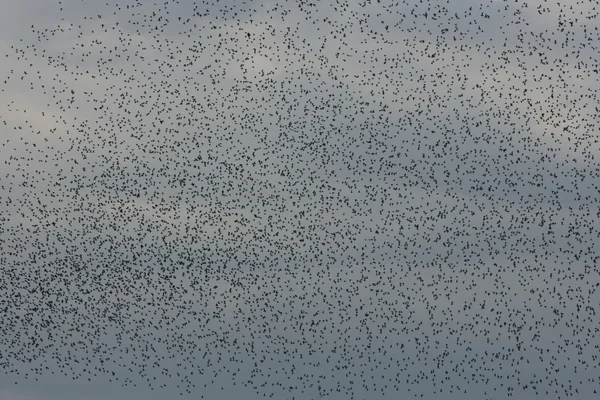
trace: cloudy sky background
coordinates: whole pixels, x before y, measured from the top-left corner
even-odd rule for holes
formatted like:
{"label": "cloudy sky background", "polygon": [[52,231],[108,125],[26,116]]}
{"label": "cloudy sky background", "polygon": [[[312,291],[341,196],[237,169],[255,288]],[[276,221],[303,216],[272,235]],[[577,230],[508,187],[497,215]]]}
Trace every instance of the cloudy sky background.
{"label": "cloudy sky background", "polygon": [[[579,399],[593,398],[598,382],[598,211],[598,47],[597,11],[595,3],[502,2],[363,2],[311,4],[292,2],[129,2],[0,0],[1,61],[0,156],[1,280],[2,318],[0,399],[161,399],[167,396],[217,398],[320,398],[316,383],[320,374],[323,398],[394,398],[415,393],[432,398],[505,398],[511,386],[517,399],[539,394],[550,399],[577,389]],[[321,320],[324,338],[308,330],[310,320]],[[196,384],[188,394],[177,373]],[[290,392],[271,384],[299,386]],[[35,337],[46,350],[32,349]]]}

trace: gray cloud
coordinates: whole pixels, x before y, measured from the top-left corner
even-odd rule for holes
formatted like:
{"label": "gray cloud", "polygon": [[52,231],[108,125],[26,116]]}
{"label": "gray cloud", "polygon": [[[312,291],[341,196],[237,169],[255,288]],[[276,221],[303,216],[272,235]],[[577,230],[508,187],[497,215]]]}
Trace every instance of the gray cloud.
{"label": "gray cloud", "polygon": [[115,2],[30,0],[4,6],[0,22],[3,75],[0,148],[0,310],[5,328],[0,339],[1,399],[89,399],[160,398],[182,394],[188,398],[309,398],[393,398],[423,394],[423,398],[501,398],[533,395],[594,397],[599,276],[596,272],[598,166],[595,132],[598,61],[593,3],[501,2],[452,4],[371,2],[335,3],[144,1]]}

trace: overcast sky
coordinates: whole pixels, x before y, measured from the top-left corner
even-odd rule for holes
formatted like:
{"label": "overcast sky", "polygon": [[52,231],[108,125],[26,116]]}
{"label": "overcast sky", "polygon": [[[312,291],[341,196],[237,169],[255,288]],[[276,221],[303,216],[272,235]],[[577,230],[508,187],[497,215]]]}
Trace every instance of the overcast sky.
{"label": "overcast sky", "polygon": [[399,398],[448,399],[560,398],[593,399],[600,384],[600,279],[597,256],[600,188],[598,126],[598,9],[596,2],[492,1],[325,2],[267,1],[192,1],[0,0],[0,302],[0,400],[161,399],[165,397],[219,399],[395,399]]}

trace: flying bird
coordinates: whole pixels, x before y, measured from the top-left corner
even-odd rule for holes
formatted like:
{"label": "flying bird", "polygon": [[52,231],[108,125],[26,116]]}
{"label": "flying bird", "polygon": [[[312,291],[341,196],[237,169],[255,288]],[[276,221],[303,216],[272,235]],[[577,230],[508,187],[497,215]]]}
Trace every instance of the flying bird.
{"label": "flying bird", "polygon": [[11,17],[2,61],[0,187],[0,380],[21,388],[41,387],[50,379],[60,386],[145,393],[147,389],[181,398],[372,399],[425,398],[597,398],[600,285],[598,270],[598,102],[597,11],[586,3],[532,1],[443,4],[435,1],[297,2],[141,1],[53,3],[39,0],[26,19]]}

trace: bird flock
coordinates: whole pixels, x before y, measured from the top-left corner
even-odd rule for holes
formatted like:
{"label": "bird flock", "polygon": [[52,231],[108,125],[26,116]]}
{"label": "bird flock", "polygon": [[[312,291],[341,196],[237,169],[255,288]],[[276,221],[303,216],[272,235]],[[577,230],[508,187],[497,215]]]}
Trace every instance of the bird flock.
{"label": "bird flock", "polygon": [[599,58],[598,2],[592,1],[391,1],[113,0],[32,1],[16,24],[23,37],[3,40],[0,73],[0,387],[28,388],[50,378],[80,388],[128,388],[149,398],[233,398],[328,399],[600,398],[600,227]]}

